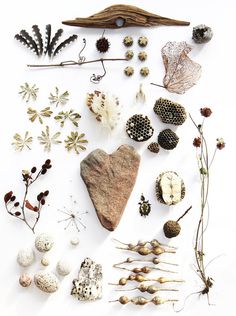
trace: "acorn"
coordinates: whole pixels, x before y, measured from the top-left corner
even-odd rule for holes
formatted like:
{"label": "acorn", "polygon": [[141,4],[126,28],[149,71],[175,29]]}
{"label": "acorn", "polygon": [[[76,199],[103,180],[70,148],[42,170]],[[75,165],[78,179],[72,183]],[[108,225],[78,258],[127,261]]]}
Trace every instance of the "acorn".
{"label": "acorn", "polygon": [[166,238],[172,238],[178,236],[181,230],[181,227],[179,223],[178,223],[189,211],[192,207],[191,205],[185,212],[177,221],[171,220],[168,221],[164,224],[163,229]]}

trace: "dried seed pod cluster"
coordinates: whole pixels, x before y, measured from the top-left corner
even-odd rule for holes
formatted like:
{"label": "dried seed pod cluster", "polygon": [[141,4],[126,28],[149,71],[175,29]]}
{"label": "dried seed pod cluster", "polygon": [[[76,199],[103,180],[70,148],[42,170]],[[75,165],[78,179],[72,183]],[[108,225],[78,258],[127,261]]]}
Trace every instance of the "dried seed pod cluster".
{"label": "dried seed pod cluster", "polygon": [[[147,274],[155,270],[158,270],[167,273],[176,273],[176,271],[168,270],[164,268],[160,268],[155,265],[159,264],[163,264],[176,266],[176,264],[163,261],[156,257],[150,259],[146,259],[134,258],[128,257],[127,259],[119,263],[113,265],[113,267],[132,272],[129,276],[120,278],[117,284],[110,283],[111,285],[124,286],[130,281],[141,283],[139,285],[133,288],[125,289],[118,289],[121,291],[127,291],[138,290],[141,292],[145,292],[149,294],[154,294],[160,291],[178,291],[173,288],[164,288],[158,287],[153,284],[146,284],[145,281],[153,281],[162,284],[170,282],[174,283],[183,282],[183,280],[177,278],[159,277],[151,276],[153,277],[145,277],[142,273]],[[115,240],[123,245],[123,247],[117,247],[115,248],[136,252],[141,255],[147,255],[151,253],[159,254],[166,252],[175,253],[175,248],[160,243],[155,239],[149,241],[139,241],[137,244],[125,243]],[[130,300],[127,296],[122,296],[117,300],[111,302],[119,302],[122,304],[127,304],[129,301],[136,305],[144,305],[150,302],[155,303],[153,304],[158,305],[168,301],[175,301],[177,300],[161,299],[157,296],[150,299],[143,297],[136,297]],[[125,264],[131,264],[135,262],[144,262],[153,264],[140,267],[127,268],[122,265]]]}
{"label": "dried seed pod cluster", "polygon": [[178,103],[163,98],[159,98],[156,102],[153,110],[159,117],[162,122],[168,124],[178,125],[182,125],[185,121],[187,117],[187,114],[185,108]]}
{"label": "dried seed pod cluster", "polygon": [[159,175],[156,181],[156,196],[158,201],[164,204],[169,205],[174,205],[181,201],[184,198],[185,194],[185,186],[183,180],[179,177],[177,173],[172,171],[167,171],[169,172],[164,172]]}
{"label": "dried seed pod cluster", "polygon": [[153,134],[154,130],[152,126],[151,125],[150,119],[148,117],[141,114],[136,114],[129,118],[129,119],[126,124],[126,131],[129,137],[134,140],[138,142],[140,142],[148,140]]}

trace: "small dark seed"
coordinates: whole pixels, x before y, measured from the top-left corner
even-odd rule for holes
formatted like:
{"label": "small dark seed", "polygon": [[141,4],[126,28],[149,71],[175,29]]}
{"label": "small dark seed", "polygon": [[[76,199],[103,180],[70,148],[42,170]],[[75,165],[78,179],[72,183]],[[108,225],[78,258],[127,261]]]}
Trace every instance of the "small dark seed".
{"label": "small dark seed", "polygon": [[42,206],[43,205],[45,205],[45,200],[43,198],[41,201]]}
{"label": "small dark seed", "polygon": [[48,196],[49,192],[49,190],[46,190],[43,194],[44,196]]}
{"label": "small dark seed", "polygon": [[49,165],[51,162],[50,158],[49,160],[48,158],[45,162],[46,165]]}
{"label": "small dark seed", "polygon": [[38,168],[34,167],[31,169],[31,173],[35,173],[37,169]]}
{"label": "small dark seed", "polygon": [[17,216],[20,216],[21,214],[22,213],[18,211],[14,213],[16,217]]}
{"label": "small dark seed", "polygon": [[42,175],[46,174],[47,171],[48,170],[43,168],[41,172]]}
{"label": "small dark seed", "polygon": [[47,169],[50,169],[52,166],[53,165],[47,165]]}
{"label": "small dark seed", "polygon": [[12,196],[10,200],[11,202],[15,201],[16,197],[17,196]]}
{"label": "small dark seed", "polygon": [[41,201],[42,197],[43,199],[44,194],[41,192],[42,193],[38,194],[37,199],[39,201]]}
{"label": "small dark seed", "polygon": [[15,202],[14,205],[14,207],[18,207],[20,203],[19,202]]}

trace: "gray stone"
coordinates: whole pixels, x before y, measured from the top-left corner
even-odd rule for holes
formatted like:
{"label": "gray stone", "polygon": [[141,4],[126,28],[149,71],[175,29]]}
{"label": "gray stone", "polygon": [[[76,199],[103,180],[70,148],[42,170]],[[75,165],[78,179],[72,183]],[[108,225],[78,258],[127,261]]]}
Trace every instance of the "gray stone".
{"label": "gray stone", "polygon": [[111,231],[115,229],[119,223],[135,183],[140,163],[140,156],[133,147],[126,145],[121,145],[116,151],[109,155],[101,149],[97,149],[90,153],[81,163],[81,175],[86,185],[88,191],[97,213],[97,215],[103,227]]}

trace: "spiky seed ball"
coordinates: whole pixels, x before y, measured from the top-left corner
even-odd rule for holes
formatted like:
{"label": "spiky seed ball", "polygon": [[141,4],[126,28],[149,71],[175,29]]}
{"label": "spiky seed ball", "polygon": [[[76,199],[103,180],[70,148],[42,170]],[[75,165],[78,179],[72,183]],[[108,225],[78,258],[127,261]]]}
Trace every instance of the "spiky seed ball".
{"label": "spiky seed ball", "polygon": [[177,136],[175,132],[174,132],[170,129],[166,129],[162,131],[161,131],[158,136],[158,142],[161,147],[167,150],[173,150],[177,145],[179,141],[179,137]]}
{"label": "spiky seed ball", "polygon": [[131,50],[127,50],[125,54],[125,58],[128,60],[131,60],[133,58],[134,54],[135,53]]}
{"label": "spiky seed ball", "polygon": [[148,43],[148,41],[147,37],[143,36],[139,37],[138,41],[138,45],[141,47],[146,47]]}
{"label": "spiky seed ball", "polygon": [[107,38],[103,37],[101,37],[101,38],[97,40],[96,45],[97,50],[101,53],[104,53],[108,51],[110,46],[110,43]]}
{"label": "spiky seed ball", "polygon": [[203,24],[199,25],[198,25],[193,28],[192,38],[194,41],[195,42],[200,44],[209,42],[212,38],[213,36],[213,32],[211,28]]}
{"label": "spiky seed ball", "polygon": [[129,47],[133,45],[133,38],[130,36],[126,36],[123,40],[123,44],[127,47]]}
{"label": "spiky seed ball", "polygon": [[160,149],[159,144],[157,142],[153,142],[149,144],[147,148],[149,148],[147,149],[153,153],[158,153]]}
{"label": "spiky seed ball", "polygon": [[133,75],[134,71],[134,68],[130,66],[127,66],[124,70],[125,75],[129,77]]}
{"label": "spiky seed ball", "polygon": [[140,53],[139,51],[138,58],[140,61],[145,61],[147,58],[147,53],[145,51],[141,51]]}
{"label": "spiky seed ball", "polygon": [[145,77],[149,75],[149,71],[150,72],[148,67],[142,67],[140,70],[140,72],[141,76]]}
{"label": "spiky seed ball", "polygon": [[167,238],[172,238],[177,236],[177,234],[178,236],[181,230],[181,227],[177,221],[170,220],[168,221],[164,224],[163,229],[164,233]]}

